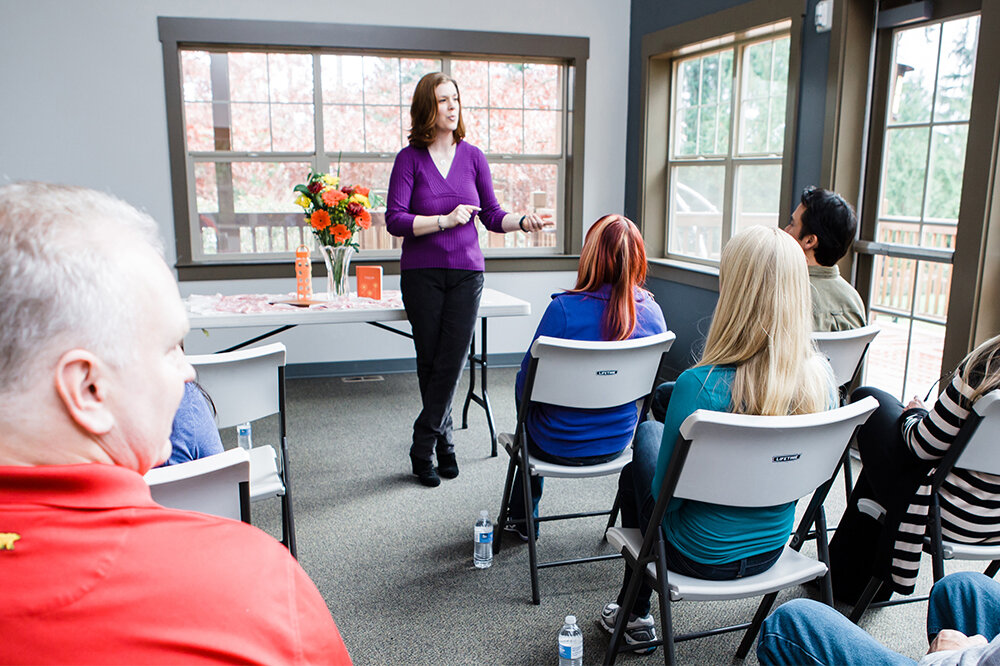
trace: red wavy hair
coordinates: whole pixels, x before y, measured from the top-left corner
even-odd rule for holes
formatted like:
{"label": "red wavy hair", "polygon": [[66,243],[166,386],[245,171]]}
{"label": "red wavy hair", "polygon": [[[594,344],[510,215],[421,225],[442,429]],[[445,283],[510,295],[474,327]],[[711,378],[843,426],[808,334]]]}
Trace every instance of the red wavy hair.
{"label": "red wavy hair", "polygon": [[593,224],[587,232],[579,263],[577,283],[571,293],[591,292],[608,283],[611,287],[610,297],[602,319],[602,332],[606,340],[623,340],[629,338],[635,330],[637,323],[634,289],[643,289],[647,273],[647,257],[641,233],[632,221],[620,215],[606,215]]}

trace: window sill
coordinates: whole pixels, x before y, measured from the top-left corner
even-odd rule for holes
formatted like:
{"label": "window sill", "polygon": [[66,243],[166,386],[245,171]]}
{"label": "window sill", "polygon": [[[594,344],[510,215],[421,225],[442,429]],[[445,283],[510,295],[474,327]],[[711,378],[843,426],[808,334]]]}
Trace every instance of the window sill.
{"label": "window sill", "polygon": [[[220,264],[180,263],[175,264],[179,282],[192,281],[256,279],[294,278],[294,260],[287,261]],[[489,257],[485,259],[487,273],[562,271],[574,271],[578,268],[579,255],[546,255],[531,257]],[[399,274],[399,259],[364,259],[363,255],[355,255],[351,265],[382,265],[384,274],[391,275]],[[315,272],[324,272],[323,261],[313,261]]]}
{"label": "window sill", "polygon": [[719,287],[718,279],[719,271],[717,267],[663,258],[649,258],[649,277],[712,291],[718,291]]}

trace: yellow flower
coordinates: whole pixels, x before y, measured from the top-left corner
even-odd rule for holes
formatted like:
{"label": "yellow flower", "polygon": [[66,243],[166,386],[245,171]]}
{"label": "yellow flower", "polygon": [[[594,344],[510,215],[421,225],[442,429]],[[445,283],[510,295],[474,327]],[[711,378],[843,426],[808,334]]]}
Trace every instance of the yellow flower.
{"label": "yellow flower", "polygon": [[335,188],[339,186],[339,177],[329,174],[325,174],[321,176],[321,180],[329,186]]}
{"label": "yellow flower", "polygon": [[299,194],[295,201],[295,203],[304,209],[308,209],[312,204],[311,199],[303,194]]}
{"label": "yellow flower", "polygon": [[351,201],[359,203],[365,207],[370,209],[370,204],[369,200],[366,196],[356,193],[350,197],[349,201]]}

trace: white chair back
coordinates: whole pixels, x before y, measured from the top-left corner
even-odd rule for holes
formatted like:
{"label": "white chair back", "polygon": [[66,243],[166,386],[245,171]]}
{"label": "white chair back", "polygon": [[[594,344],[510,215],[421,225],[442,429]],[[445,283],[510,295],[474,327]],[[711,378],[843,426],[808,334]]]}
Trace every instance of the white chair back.
{"label": "white chair back", "polygon": [[1000,445],[997,440],[1000,436],[1000,389],[996,389],[979,398],[973,405],[973,410],[983,418],[970,438],[968,443],[956,463],[954,467],[996,475],[1000,475]]}
{"label": "white chair back", "polygon": [[661,355],[669,349],[676,336],[670,331],[656,335],[621,341],[580,341],[541,336],[531,345],[531,355],[538,359],[530,397],[531,401],[574,408],[596,409],[620,406],[644,397],[650,393],[660,363]]}
{"label": "white chair back", "polygon": [[852,380],[870,344],[879,332],[879,328],[875,325],[869,325],[864,327],[846,331],[826,332],[813,332],[812,338],[818,349],[828,360],[831,366],[837,386],[843,386]]}
{"label": "white chair back", "polygon": [[249,491],[250,463],[249,454],[244,449],[236,448],[222,453],[179,464],[149,470],[144,477],[149,486],[153,500],[164,507],[196,511],[233,519],[249,521],[249,515],[244,516],[244,511],[249,505]]}
{"label": "white chair back", "polygon": [[698,410],[685,419],[680,428],[680,435],[692,442],[673,497],[732,506],[755,507],[772,506],[794,501],[809,494],[831,477],[856,427],[864,423],[878,405],[874,397],[868,397],[861,401],[836,409],[814,414],[787,416],[758,416]]}
{"label": "white chair back", "polygon": [[261,347],[204,355],[188,355],[187,360],[195,367],[198,382],[212,399],[216,410],[216,421],[220,429],[265,417],[280,412],[278,368],[285,366],[286,348],[281,342]]}

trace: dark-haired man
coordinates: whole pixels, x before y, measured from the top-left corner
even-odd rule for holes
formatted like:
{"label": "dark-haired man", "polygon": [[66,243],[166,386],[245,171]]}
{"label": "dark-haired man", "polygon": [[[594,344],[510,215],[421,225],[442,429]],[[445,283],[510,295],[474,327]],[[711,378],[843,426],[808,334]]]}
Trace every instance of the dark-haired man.
{"label": "dark-haired man", "polygon": [[852,208],[839,194],[810,186],[804,190],[799,204],[784,230],[797,240],[805,253],[812,290],[813,330],[819,332],[850,330],[865,325],[865,309],[861,297],[853,287],[840,276],[836,263],[848,252],[855,237],[857,219]]}

